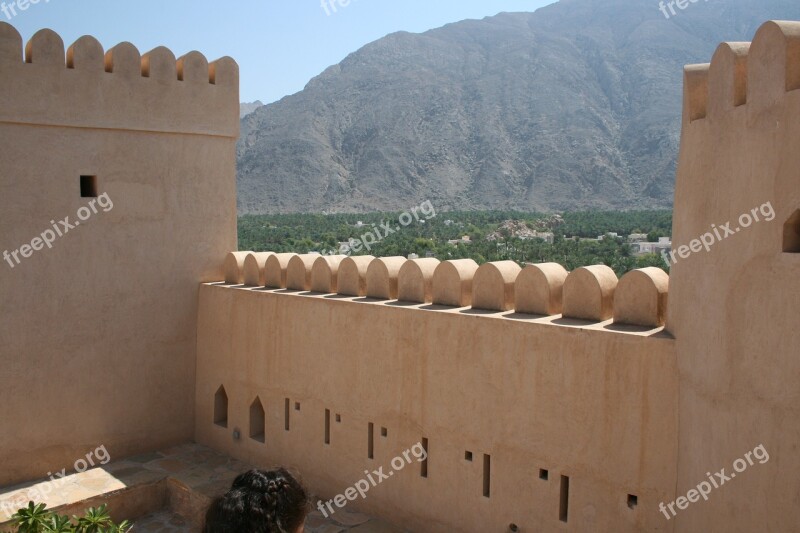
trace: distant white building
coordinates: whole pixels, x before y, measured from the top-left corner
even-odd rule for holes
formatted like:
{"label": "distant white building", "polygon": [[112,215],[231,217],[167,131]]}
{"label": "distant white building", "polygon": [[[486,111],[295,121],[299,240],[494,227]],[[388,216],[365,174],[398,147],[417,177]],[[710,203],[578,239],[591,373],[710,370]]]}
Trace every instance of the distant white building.
{"label": "distant white building", "polygon": [[637,242],[647,242],[648,238],[648,235],[643,233],[634,233],[630,235],[629,234],[628,241],[632,243]]}
{"label": "distant white building", "polygon": [[642,255],[655,253],[659,255],[666,251],[668,254],[672,249],[671,237],[661,237],[658,242],[640,242],[630,244],[635,255]]}

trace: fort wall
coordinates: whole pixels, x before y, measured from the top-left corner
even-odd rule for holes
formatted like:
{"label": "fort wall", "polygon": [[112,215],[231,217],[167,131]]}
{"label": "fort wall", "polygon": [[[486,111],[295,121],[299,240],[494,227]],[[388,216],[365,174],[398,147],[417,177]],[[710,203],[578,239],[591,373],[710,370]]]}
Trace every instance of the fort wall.
{"label": "fort wall", "polygon": [[[424,467],[414,462],[351,505],[420,531],[504,531],[513,523],[525,530],[626,531],[671,531],[671,526],[658,511],[658,502],[674,500],[678,384],[674,340],[659,326],[635,326],[609,320],[595,321],[514,312],[515,271],[503,264],[486,266],[487,277],[475,275],[475,294],[503,305],[511,293],[511,311],[499,311],[404,301],[274,288],[211,284],[201,287],[198,357],[196,441],[264,466],[282,464],[296,468],[316,493],[330,499],[379,466],[390,471],[392,459],[415,444],[425,442],[429,455]],[[440,262],[436,272],[421,275],[418,261],[392,258],[389,262],[373,258],[362,271],[363,282],[386,291],[392,286],[427,299],[439,291],[436,280],[460,295],[460,286],[451,279],[460,263]],[[613,295],[615,280],[580,272],[584,292],[572,298],[576,308],[591,307],[604,293]],[[628,298],[658,300],[658,293],[644,283],[645,289],[630,288]],[[543,306],[528,282],[518,293],[526,305]],[[283,264],[311,264],[303,257],[289,254]],[[542,276],[540,283],[560,284],[559,276]],[[274,268],[278,280],[282,264],[266,262],[265,269]],[[332,275],[327,269],[316,276]]]}
{"label": "fort wall", "polygon": [[0,143],[3,152],[0,186],[0,252],[9,252],[0,263],[0,288],[5,312],[0,327],[0,388],[4,392],[0,424],[0,486],[44,477],[71,465],[88,450],[105,444],[114,460],[192,439],[193,433],[198,282],[222,279],[221,257],[236,247],[235,142],[238,132],[238,77],[236,64],[228,58],[210,64],[197,52],[177,60],[165,47],[142,55],[129,43],[105,51],[92,37],[83,37],[66,50],[59,36],[48,30],[39,31],[24,47],[17,31],[0,22]]}
{"label": "fort wall", "polygon": [[[259,465],[285,464],[297,468],[315,493],[330,499],[419,442],[428,448],[427,462],[409,465],[352,505],[422,531],[505,531],[512,522],[525,531],[785,531],[799,524],[800,363],[795,312],[800,296],[800,22],[767,22],[750,43],[723,43],[709,64],[686,67],[684,118],[676,193],[673,240],[678,259],[668,276],[656,268],[633,271],[620,279],[602,264],[567,272],[559,266],[472,262],[234,252],[236,247],[235,144],[239,129],[237,64],[227,58],[210,63],[196,51],[179,58],[163,47],[143,55],[127,42],[106,51],[90,36],[68,47],[50,30],[39,31],[25,47],[15,29],[0,22],[0,144],[3,148],[0,243],[10,255],[0,263],[0,293],[7,311],[0,326],[0,381],[4,402],[0,426],[0,485],[42,477],[103,444],[115,459],[192,439]],[[668,520],[661,508],[761,444],[772,457]],[[60,235],[44,247],[44,230]],[[75,216],[93,204],[89,217]]]}
{"label": "fort wall", "polygon": [[684,494],[706,478],[706,472],[732,471],[731,462],[761,443],[770,454],[770,461],[747,470],[714,493],[707,503],[692,505],[677,516],[677,529],[684,531],[787,531],[796,529],[800,519],[796,496],[800,491],[798,443],[800,439],[800,330],[797,326],[797,308],[800,297],[800,140],[800,22],[768,22],[759,29],[752,43],[722,43],[709,64],[688,66],[685,75],[684,118],[675,203],[673,246],[677,248],[705,235],[722,235],[709,252],[693,253],[672,267],[668,327],[675,334],[680,374],[680,443],[678,491]]}

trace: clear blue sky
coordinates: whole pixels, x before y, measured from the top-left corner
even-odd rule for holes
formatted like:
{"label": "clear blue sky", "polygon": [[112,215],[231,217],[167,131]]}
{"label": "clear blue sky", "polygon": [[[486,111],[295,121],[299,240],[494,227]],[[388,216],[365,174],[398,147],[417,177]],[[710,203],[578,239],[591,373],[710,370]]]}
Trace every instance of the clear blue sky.
{"label": "clear blue sky", "polygon": [[[67,47],[82,35],[89,34],[97,37],[107,49],[121,41],[131,41],[143,53],[159,45],[168,46],[178,57],[189,50],[199,50],[212,60],[225,55],[233,56],[241,66],[241,101],[261,100],[268,103],[301,90],[310,79],[365,44],[396,31],[420,32],[468,18],[481,18],[505,11],[533,11],[555,0],[351,0],[350,5],[343,7],[335,0],[336,12],[328,7],[329,14],[321,7],[320,0],[251,0],[229,1],[193,0],[42,0],[9,20],[0,11],[0,19],[14,25],[26,40],[39,29],[47,27],[60,33]],[[10,4],[16,0],[0,0]]]}

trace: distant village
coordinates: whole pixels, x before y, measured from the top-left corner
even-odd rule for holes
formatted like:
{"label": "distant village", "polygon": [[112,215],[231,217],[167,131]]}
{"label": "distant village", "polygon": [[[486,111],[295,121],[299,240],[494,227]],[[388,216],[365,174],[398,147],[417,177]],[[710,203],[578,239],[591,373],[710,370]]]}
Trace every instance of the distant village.
{"label": "distant village", "polygon": [[[659,237],[657,242],[649,242],[648,233],[633,233],[625,237],[613,231],[593,238],[589,238],[565,235],[564,238],[585,242],[601,242],[607,238],[618,239],[622,238],[630,245],[632,254],[637,257],[652,254],[663,255],[671,253],[672,247],[671,237]],[[496,242],[500,245],[509,238],[524,240],[539,239],[549,244],[554,244],[555,235],[554,231],[549,231],[531,228],[527,222],[519,220],[506,220],[494,231],[485,237],[487,241]],[[543,227],[556,227],[563,222],[560,215],[552,215],[551,217],[539,222]],[[473,244],[473,240],[469,235],[465,235],[458,239],[447,240],[447,244],[455,246]],[[357,228],[375,228],[377,224],[366,224],[361,220],[352,225]],[[455,222],[449,219],[444,221],[445,226],[464,226],[463,222]],[[347,241],[339,242],[340,250],[348,249],[351,245]],[[408,259],[417,259],[421,255],[414,253],[408,254]],[[427,251],[425,257],[434,257],[434,252]],[[421,219],[417,223],[424,224],[428,221]]]}

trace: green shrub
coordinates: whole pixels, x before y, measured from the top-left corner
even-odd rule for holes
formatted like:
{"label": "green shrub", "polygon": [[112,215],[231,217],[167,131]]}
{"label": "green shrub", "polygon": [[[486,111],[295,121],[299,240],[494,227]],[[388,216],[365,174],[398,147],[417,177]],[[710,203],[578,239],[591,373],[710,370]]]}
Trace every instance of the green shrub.
{"label": "green shrub", "polygon": [[124,533],[130,530],[132,526],[128,521],[124,521],[119,524],[115,524],[108,513],[106,504],[102,505],[98,508],[89,508],[82,517],[73,516],[71,520],[68,516],[60,515],[46,509],[46,505],[29,502],[28,507],[20,509],[12,517],[12,521],[17,528],[15,533]]}

